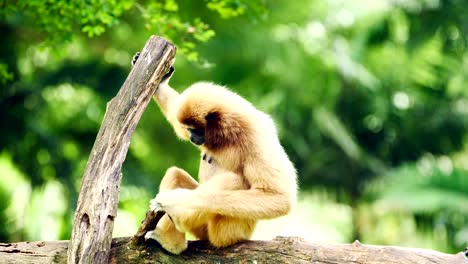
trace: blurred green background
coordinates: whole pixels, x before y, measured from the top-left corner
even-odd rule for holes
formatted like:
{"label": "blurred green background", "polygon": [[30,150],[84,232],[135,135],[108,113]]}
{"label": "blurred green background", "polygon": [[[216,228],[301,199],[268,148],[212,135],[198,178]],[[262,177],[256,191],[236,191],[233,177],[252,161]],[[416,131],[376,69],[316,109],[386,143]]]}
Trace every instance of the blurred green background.
{"label": "blurred green background", "polygon": [[[301,193],[298,206],[291,216],[261,223],[254,238],[269,238],[277,234],[298,235],[315,242],[348,242],[358,239],[364,243],[397,245],[430,248],[446,252],[460,252],[468,242],[468,41],[468,3],[463,0],[318,0],[292,1],[204,0],[118,1],[0,0],[0,241],[69,239],[81,178],[108,101],[115,95],[127,76],[133,54],[141,49],[151,34],[163,35],[178,46],[176,73],[170,83],[180,91],[195,81],[208,80],[228,86],[274,117],[283,145],[298,169]],[[153,101],[145,112],[132,138],[130,149],[123,167],[123,180],[114,237],[134,234],[166,169],[174,165],[184,168],[193,175],[197,174],[199,154],[192,145],[178,140]]]}

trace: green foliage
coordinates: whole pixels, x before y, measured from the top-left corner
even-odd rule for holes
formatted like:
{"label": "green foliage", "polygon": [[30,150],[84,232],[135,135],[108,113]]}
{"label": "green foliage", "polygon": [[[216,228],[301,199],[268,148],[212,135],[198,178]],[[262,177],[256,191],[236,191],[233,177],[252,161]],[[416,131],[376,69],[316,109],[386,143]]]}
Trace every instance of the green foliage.
{"label": "green foliage", "polygon": [[[392,171],[387,176],[378,179],[368,186],[368,191],[366,196],[380,214],[386,217],[393,216],[396,212],[413,215],[423,233],[430,233],[433,227],[436,226],[443,239],[449,242],[446,250],[452,248],[463,248],[468,238],[466,232],[468,228],[468,184],[466,171],[453,167],[453,161],[448,157],[444,156],[437,159],[430,155],[426,155],[415,164],[408,164]],[[441,243],[440,238],[433,238],[434,243]]]}
{"label": "green foliage", "polygon": [[6,83],[13,80],[14,76],[14,74],[13,73],[8,71],[8,65],[3,63],[0,63],[0,84],[2,85],[6,85]]}
{"label": "green foliage", "polygon": [[[0,220],[8,226],[10,224],[8,220],[7,210],[10,199],[9,195],[6,192],[2,187],[0,190]],[[9,240],[11,236],[8,232],[8,228],[4,228],[0,229],[0,240],[5,241]]]}
{"label": "green foliage", "polygon": [[176,2],[172,0],[168,0],[163,3],[155,2],[150,3],[145,9],[141,8],[143,16],[147,22],[145,26],[150,32],[154,32],[158,35],[162,35],[176,43],[180,40],[184,40],[178,45],[178,51],[186,55],[189,60],[194,61],[198,61],[198,52],[195,51],[196,43],[201,43],[206,42],[212,38],[215,34],[215,32],[209,28],[210,27],[199,18],[195,18],[192,22],[183,21],[179,16],[175,15],[179,8]]}
{"label": "green foliage", "polygon": [[267,12],[264,6],[264,1],[259,1],[237,0],[205,0],[208,9],[215,11],[224,19],[236,17],[244,14],[248,12],[255,14],[263,14]]}
{"label": "green foliage", "polygon": [[[270,1],[218,0],[194,1],[172,0],[134,1],[0,1],[0,85],[0,121],[4,128],[0,132],[0,196],[11,203],[0,202],[0,219],[10,219],[0,229],[0,238],[8,240],[45,239],[39,224],[51,226],[47,232],[59,239],[68,239],[84,167],[108,102],[113,97],[127,76],[132,55],[140,49],[151,34],[161,35],[172,40],[178,47],[177,71],[170,84],[181,89],[198,80],[208,80],[228,86],[274,117],[284,146],[297,168],[302,191],[312,194],[301,200],[303,222],[322,232],[321,237],[335,238],[341,242],[358,238],[365,242],[427,247],[452,252],[457,251],[467,241],[466,196],[468,145],[468,74],[467,53],[468,19],[463,1],[343,1]],[[171,166],[179,166],[196,176],[200,154],[193,146],[179,141],[155,104],[150,104],[136,130],[123,169],[123,182],[115,235],[131,235],[138,224],[166,169]],[[59,200],[50,210],[42,208],[50,199]],[[38,223],[21,221],[26,217],[37,217]],[[52,222],[47,215],[57,216]],[[333,219],[336,210],[340,219]]]}
{"label": "green foliage", "polygon": [[[122,15],[132,9],[137,9],[145,22],[145,28],[152,34],[162,35],[176,43],[179,48],[179,53],[185,54],[189,61],[199,61],[198,53],[195,48],[197,44],[207,42],[216,34],[211,28],[197,16],[187,21],[179,11],[179,3],[174,0],[154,1],[149,1],[142,3],[131,0],[116,1],[118,0],[106,1],[97,0],[89,1],[64,1],[56,0],[46,1],[34,0],[12,1],[4,0],[1,4],[0,17],[11,23],[17,23],[22,20],[28,23],[34,24],[34,29],[45,32],[46,45],[55,45],[65,40],[71,40],[79,30],[89,37],[101,36],[109,29],[121,23]],[[217,11],[221,17],[226,19],[242,15],[249,10],[254,14],[258,12],[266,12],[260,0],[251,1],[227,0],[206,0],[206,5],[209,9]],[[3,72],[3,67],[0,67],[0,75],[6,80],[9,75]]]}
{"label": "green foliage", "polygon": [[134,5],[134,0],[129,0],[119,1],[115,0],[109,1],[101,1],[97,0],[89,1],[81,1],[77,0],[71,1],[63,1],[57,0],[43,1],[37,0],[11,1],[5,0],[2,5],[6,9],[0,15],[5,16],[7,20],[13,20],[18,19],[13,15],[20,16],[24,16],[29,20],[33,21],[36,26],[47,33],[47,37],[57,41],[71,38],[77,28],[81,31],[85,33],[90,37],[99,36],[109,27],[117,24],[122,13],[130,9]]}

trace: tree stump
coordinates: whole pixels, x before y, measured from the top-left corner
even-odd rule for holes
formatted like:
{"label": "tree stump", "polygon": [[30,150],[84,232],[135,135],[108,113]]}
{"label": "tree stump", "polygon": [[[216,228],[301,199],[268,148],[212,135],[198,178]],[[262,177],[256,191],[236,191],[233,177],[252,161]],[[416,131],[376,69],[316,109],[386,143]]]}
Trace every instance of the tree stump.
{"label": "tree stump", "polygon": [[107,105],[105,116],[96,139],[84,173],[74,219],[72,235],[70,241],[68,256],[68,263],[107,263],[110,252],[113,226],[117,211],[119,190],[122,176],[121,168],[126,156],[132,134],[143,112],[150,101],[158,86],[161,79],[172,65],[176,50],[175,46],[163,38],[152,36],[147,42],[141,53],[139,58],[123,85],[117,94]]}

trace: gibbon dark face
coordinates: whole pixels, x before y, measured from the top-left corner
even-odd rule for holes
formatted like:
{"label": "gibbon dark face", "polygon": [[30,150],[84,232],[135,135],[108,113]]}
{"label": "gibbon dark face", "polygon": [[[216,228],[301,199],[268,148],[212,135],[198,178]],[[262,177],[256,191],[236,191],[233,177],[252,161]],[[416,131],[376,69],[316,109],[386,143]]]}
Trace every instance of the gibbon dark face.
{"label": "gibbon dark face", "polygon": [[198,128],[188,128],[188,130],[190,134],[190,141],[195,144],[198,145],[202,145],[204,142],[205,144],[205,136],[204,129]]}

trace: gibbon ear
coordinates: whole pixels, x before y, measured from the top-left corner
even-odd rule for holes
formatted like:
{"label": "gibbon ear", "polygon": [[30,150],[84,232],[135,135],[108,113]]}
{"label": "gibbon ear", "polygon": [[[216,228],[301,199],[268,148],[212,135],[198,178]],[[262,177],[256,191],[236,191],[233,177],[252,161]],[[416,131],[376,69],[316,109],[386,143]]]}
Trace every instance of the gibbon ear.
{"label": "gibbon ear", "polygon": [[216,149],[228,146],[239,145],[239,143],[246,141],[244,137],[247,132],[246,126],[241,119],[232,114],[219,111],[214,111],[206,115],[205,145],[210,148]]}
{"label": "gibbon ear", "polygon": [[217,111],[208,113],[205,117],[206,122],[205,139],[205,144],[210,148],[216,149],[217,148],[222,147],[229,142],[229,136],[226,130],[228,130],[222,125],[223,120],[221,118],[221,113]]}
{"label": "gibbon ear", "polygon": [[218,124],[220,120],[220,113],[216,111],[214,112],[208,113],[205,118],[206,122],[207,122],[207,126],[211,124],[212,125]]}

